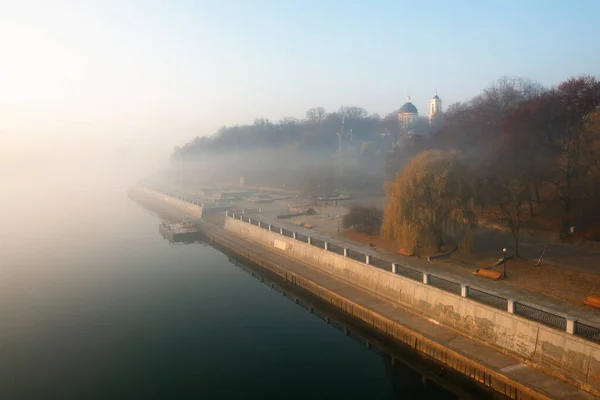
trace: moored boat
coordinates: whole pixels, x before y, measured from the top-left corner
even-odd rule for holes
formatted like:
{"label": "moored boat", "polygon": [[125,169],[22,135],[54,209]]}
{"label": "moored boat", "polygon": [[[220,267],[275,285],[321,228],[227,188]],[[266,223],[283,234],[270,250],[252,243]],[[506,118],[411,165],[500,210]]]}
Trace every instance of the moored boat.
{"label": "moored boat", "polygon": [[164,221],[159,225],[159,231],[163,237],[167,239],[171,242],[193,242],[198,240],[200,234],[195,224],[188,218],[187,218],[175,223],[171,223]]}

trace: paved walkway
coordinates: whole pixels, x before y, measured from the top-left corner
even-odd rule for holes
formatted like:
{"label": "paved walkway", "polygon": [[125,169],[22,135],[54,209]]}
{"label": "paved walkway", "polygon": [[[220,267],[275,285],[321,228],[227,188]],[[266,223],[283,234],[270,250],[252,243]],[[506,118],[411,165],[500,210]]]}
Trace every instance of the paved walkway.
{"label": "paved walkway", "polygon": [[277,220],[261,215],[253,215],[253,217],[276,226],[319,239],[342,247],[346,247],[385,261],[389,263],[389,271],[393,262],[452,281],[470,286],[504,298],[514,299],[518,302],[526,303],[538,308],[566,317],[573,318],[600,327],[600,313],[596,310],[590,309],[583,306],[577,307],[563,301],[537,293],[517,288],[503,281],[492,281],[473,275],[471,271],[459,266],[435,264],[411,257],[407,257],[385,251],[374,249],[369,246],[354,242],[338,237],[332,237],[320,234],[312,230],[297,226],[286,220]]}
{"label": "paved walkway", "polygon": [[[504,298],[509,298],[566,317],[573,318],[600,328],[600,312],[596,310],[585,307],[583,303],[579,306],[539,293],[517,287],[505,281],[495,281],[487,280],[472,274],[472,268],[447,263],[451,258],[438,263],[431,263],[412,257],[407,257],[377,249],[336,236],[331,236],[301,227],[294,224],[289,220],[278,220],[263,214],[250,214],[250,216],[271,224],[344,247],[346,247],[388,262],[391,270],[391,263],[394,262],[424,272],[428,272],[439,277],[467,285]],[[549,244],[546,261],[553,263],[557,260],[562,260],[576,248],[578,257],[586,261],[581,263],[581,270],[588,272],[596,265],[600,265],[600,252],[591,249],[562,244]],[[542,239],[534,237],[524,237],[524,255],[539,255],[546,242]],[[222,225],[224,216],[220,213],[208,218],[213,222]],[[477,235],[476,240],[487,243],[486,235]]]}
{"label": "paved walkway", "polygon": [[273,262],[338,294],[349,300],[405,327],[437,343],[442,343],[446,347],[518,383],[550,398],[571,399],[594,399],[594,396],[562,381],[549,376],[538,370],[521,363],[493,349],[468,339],[446,328],[432,323],[366,291],[360,289],[350,284],[334,278],[325,273],[252,242],[237,236],[219,227],[205,222],[202,227],[232,242],[240,253],[245,254],[252,252],[267,258]]}
{"label": "paved walkway", "polygon": [[[544,257],[543,264],[552,265],[580,271],[591,274],[600,275],[600,270],[597,265],[600,265],[600,251],[594,248],[578,245],[550,241],[544,237],[528,234],[528,230],[523,228],[520,239],[520,256],[524,258],[534,259],[538,259],[547,245]],[[475,231],[474,238],[474,258],[479,258],[491,254],[497,254],[500,258],[502,248],[507,248],[509,254],[514,254],[514,241],[512,235],[508,232],[501,232],[486,228],[479,228]],[[462,256],[458,259],[469,259]]]}

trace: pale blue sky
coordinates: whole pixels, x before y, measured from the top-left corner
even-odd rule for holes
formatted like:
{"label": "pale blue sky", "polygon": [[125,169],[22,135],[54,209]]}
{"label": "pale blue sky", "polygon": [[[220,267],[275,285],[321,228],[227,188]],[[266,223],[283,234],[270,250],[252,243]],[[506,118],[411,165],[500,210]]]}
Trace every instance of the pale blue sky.
{"label": "pale blue sky", "polygon": [[79,146],[161,148],[169,149],[195,136],[212,133],[220,126],[252,122],[256,116],[276,120],[285,116],[302,117],[308,107],[320,105],[333,112],[343,105],[358,105],[382,115],[400,107],[408,93],[422,113],[436,88],[445,105],[469,99],[500,76],[525,76],[551,86],[571,76],[585,73],[600,76],[599,26],[600,0],[555,1],[299,1],[99,1],[0,1],[0,154],[22,155],[31,150],[75,149]]}

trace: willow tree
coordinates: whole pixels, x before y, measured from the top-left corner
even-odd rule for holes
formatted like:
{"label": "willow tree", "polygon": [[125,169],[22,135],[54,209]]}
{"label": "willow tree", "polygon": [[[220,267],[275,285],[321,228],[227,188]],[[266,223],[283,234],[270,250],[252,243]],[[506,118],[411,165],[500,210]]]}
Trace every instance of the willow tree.
{"label": "willow tree", "polygon": [[450,235],[457,238],[461,250],[468,251],[472,246],[472,235],[471,228],[475,222],[473,194],[466,177],[467,167],[458,152],[444,152],[436,150],[430,150],[419,154],[408,162],[393,182],[389,183],[387,187],[388,200],[384,213],[382,233],[387,239],[395,240],[404,251],[414,252],[420,243],[432,245],[439,253],[445,236]]}

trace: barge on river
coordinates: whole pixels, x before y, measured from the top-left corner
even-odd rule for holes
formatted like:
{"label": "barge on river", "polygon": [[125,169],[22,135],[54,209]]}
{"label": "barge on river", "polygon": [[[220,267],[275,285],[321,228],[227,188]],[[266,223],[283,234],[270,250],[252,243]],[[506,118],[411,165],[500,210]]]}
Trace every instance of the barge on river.
{"label": "barge on river", "polygon": [[176,223],[170,223],[163,221],[159,226],[159,232],[163,237],[171,242],[176,242],[191,243],[199,240],[201,234],[194,223],[188,217]]}

